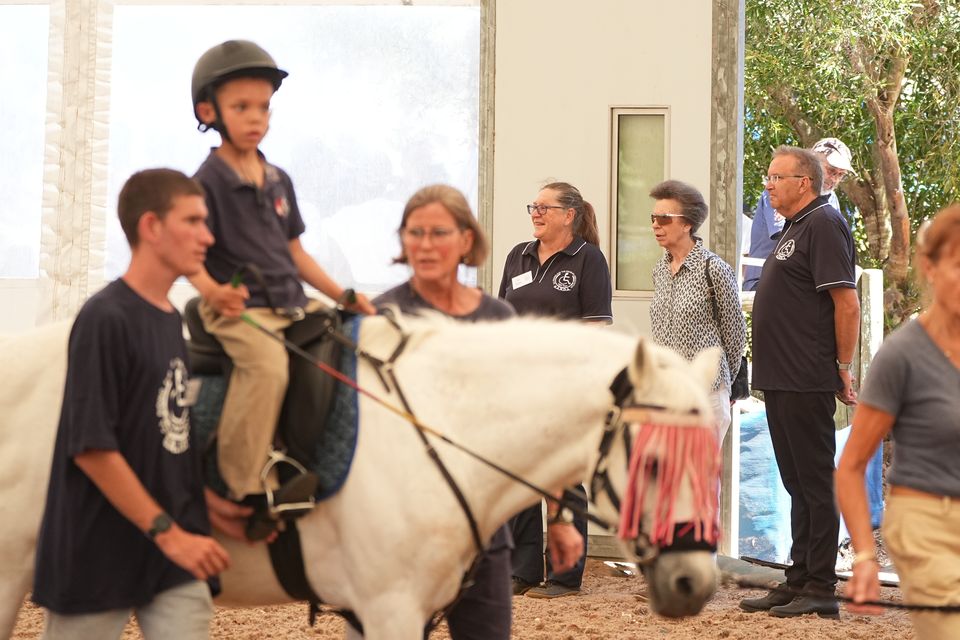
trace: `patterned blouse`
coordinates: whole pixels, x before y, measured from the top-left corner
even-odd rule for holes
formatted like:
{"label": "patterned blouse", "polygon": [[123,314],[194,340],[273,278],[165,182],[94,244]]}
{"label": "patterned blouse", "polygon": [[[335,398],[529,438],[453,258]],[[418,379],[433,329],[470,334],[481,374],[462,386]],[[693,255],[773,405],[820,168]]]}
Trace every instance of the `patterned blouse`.
{"label": "patterned blouse", "polygon": [[[727,263],[704,247],[702,239],[695,237],[695,244],[675,275],[671,273],[670,264],[672,258],[669,252],[654,266],[653,275],[655,292],[650,312],[653,338],[656,343],[670,347],[689,360],[702,350],[711,346],[721,346],[725,355],[721,360],[717,377],[712,388],[716,390],[722,386],[728,389],[739,368],[746,344],[746,327],[738,292],[735,273]],[[710,273],[715,290],[720,326],[715,322],[705,271],[706,259],[711,256]]]}

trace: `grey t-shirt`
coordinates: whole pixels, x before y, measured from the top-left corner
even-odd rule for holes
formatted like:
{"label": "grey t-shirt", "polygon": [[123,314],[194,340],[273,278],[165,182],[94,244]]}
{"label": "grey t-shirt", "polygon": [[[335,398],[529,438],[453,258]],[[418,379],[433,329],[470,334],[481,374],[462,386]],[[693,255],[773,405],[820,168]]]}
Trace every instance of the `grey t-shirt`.
{"label": "grey t-shirt", "polygon": [[915,320],[895,331],[884,342],[871,365],[860,395],[860,401],[894,416],[893,437],[895,445],[889,483],[936,494],[960,497],[960,372],[933,341],[920,323]]}
{"label": "grey t-shirt", "polygon": [[[418,295],[411,285],[409,280],[375,298],[372,302],[379,310],[391,305],[396,305],[402,312],[414,314],[421,310],[429,310],[442,312]],[[484,320],[499,320],[508,318],[515,315],[513,308],[507,303],[483,293],[480,304],[476,310],[464,316],[449,316],[456,319],[474,322]]]}

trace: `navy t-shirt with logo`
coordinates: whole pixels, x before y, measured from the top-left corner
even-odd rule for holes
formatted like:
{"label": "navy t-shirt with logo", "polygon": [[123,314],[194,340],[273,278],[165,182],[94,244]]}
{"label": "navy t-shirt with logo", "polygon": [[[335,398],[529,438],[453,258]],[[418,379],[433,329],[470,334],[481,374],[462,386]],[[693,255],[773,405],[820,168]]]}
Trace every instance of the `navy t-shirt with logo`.
{"label": "navy t-shirt with logo", "polygon": [[67,376],[44,515],[38,541],[33,599],[38,604],[61,614],[77,614],[140,606],[150,602],[156,593],[196,579],[164,556],[153,542],[114,508],[74,461],[76,455],[91,450],[113,450],[121,453],[149,493],[180,527],[190,532],[209,535],[210,528],[204,500],[199,448],[194,443],[190,428],[190,389],[180,313],[163,311],[140,297],[122,280],[116,280],[88,300],[76,318],[69,340]]}
{"label": "navy t-shirt with logo", "polygon": [[761,390],[807,392],[833,392],[843,387],[836,364],[836,341],[833,300],[829,289],[856,287],[854,242],[848,226],[840,213],[830,206],[826,197],[819,197],[786,222],[783,233],[765,263],[754,300],[752,322],[753,344],[753,387]]}
{"label": "navy t-shirt with logo", "polygon": [[569,245],[549,258],[541,266],[538,254],[539,240],[519,244],[512,249],[506,259],[498,297],[508,301],[519,314],[548,316],[566,319],[578,319],[611,323],[612,319],[612,287],[608,265],[600,249],[576,236]]}
{"label": "navy t-shirt with logo", "polygon": [[[241,179],[223,159],[212,151],[194,176],[203,185],[208,213],[207,223],[216,241],[207,251],[205,267],[213,279],[222,284],[230,281],[239,268],[249,263],[255,264],[262,273],[270,294],[270,301],[276,307],[304,307],[307,299],[289,248],[289,242],[302,234],[305,229],[290,178],[283,170],[266,162],[261,153],[265,169],[264,183],[262,187]],[[267,296],[258,281],[246,273],[242,279],[250,292],[249,307],[269,307]]]}

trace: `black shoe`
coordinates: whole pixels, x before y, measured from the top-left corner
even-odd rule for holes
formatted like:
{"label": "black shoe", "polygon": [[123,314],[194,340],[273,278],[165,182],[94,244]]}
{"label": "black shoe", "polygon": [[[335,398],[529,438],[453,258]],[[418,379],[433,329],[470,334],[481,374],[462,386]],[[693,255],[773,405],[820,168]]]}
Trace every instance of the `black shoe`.
{"label": "black shoe", "polygon": [[269,515],[268,511],[266,498],[264,494],[249,494],[244,499],[239,502],[239,504],[253,508],[253,512],[249,517],[245,529],[246,538],[253,542],[264,540],[277,528],[277,521]]}
{"label": "black shoe", "polygon": [[769,614],[776,617],[794,617],[814,613],[818,614],[821,618],[839,619],[839,603],[835,598],[831,597],[799,596],[788,604],[773,607],[769,610]]}
{"label": "black shoe", "polygon": [[314,497],[320,480],[317,475],[308,471],[296,475],[285,482],[273,495],[273,516],[289,520],[298,518],[309,512],[315,505]]}
{"label": "black shoe", "polygon": [[743,611],[752,612],[767,611],[775,607],[789,604],[793,601],[795,596],[791,593],[785,590],[787,583],[782,583],[769,592],[766,596],[741,600],[739,606]]}
{"label": "black shoe", "polygon": [[517,596],[522,595],[537,585],[533,583],[530,583],[515,576],[512,579],[512,583],[513,595]]}
{"label": "black shoe", "polygon": [[579,595],[581,589],[560,584],[552,581],[548,581],[541,585],[533,588],[527,591],[525,595],[528,597],[546,599],[552,599],[562,597]]}

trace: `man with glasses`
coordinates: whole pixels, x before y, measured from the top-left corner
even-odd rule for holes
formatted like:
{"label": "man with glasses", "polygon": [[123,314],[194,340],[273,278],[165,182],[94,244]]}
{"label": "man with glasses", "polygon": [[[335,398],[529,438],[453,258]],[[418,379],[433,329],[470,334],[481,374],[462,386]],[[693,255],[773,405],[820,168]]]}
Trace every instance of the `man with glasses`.
{"label": "man with glasses", "polygon": [[822,617],[839,618],[835,570],[839,525],[833,490],[835,431],[833,419],[837,399],[848,405],[856,403],[850,369],[859,330],[860,314],[855,282],[855,250],[849,226],[821,192],[823,177],[819,157],[810,151],[786,146],[776,149],[765,180],[771,204],[786,218],[784,229],[765,266],[753,306],[753,388],[763,390],[768,426],[782,482],[791,497],[791,566],[786,569],[786,587],[773,590],[766,597],[741,600],[740,607],[747,611],[768,611],[772,616],[787,617],[816,613]]}
{"label": "man with glasses", "polygon": [[[813,145],[812,150],[819,158],[823,173],[823,184],[821,188],[821,195],[828,196],[830,205],[836,210],[840,210],[839,202],[834,191],[852,169],[852,155],[848,147],[837,138],[823,138]],[[765,189],[757,202],[751,227],[749,257],[767,259],[784,227],[784,219],[770,203],[769,192]],[[746,291],[756,291],[759,281],[762,267],[746,267],[742,288]]]}

